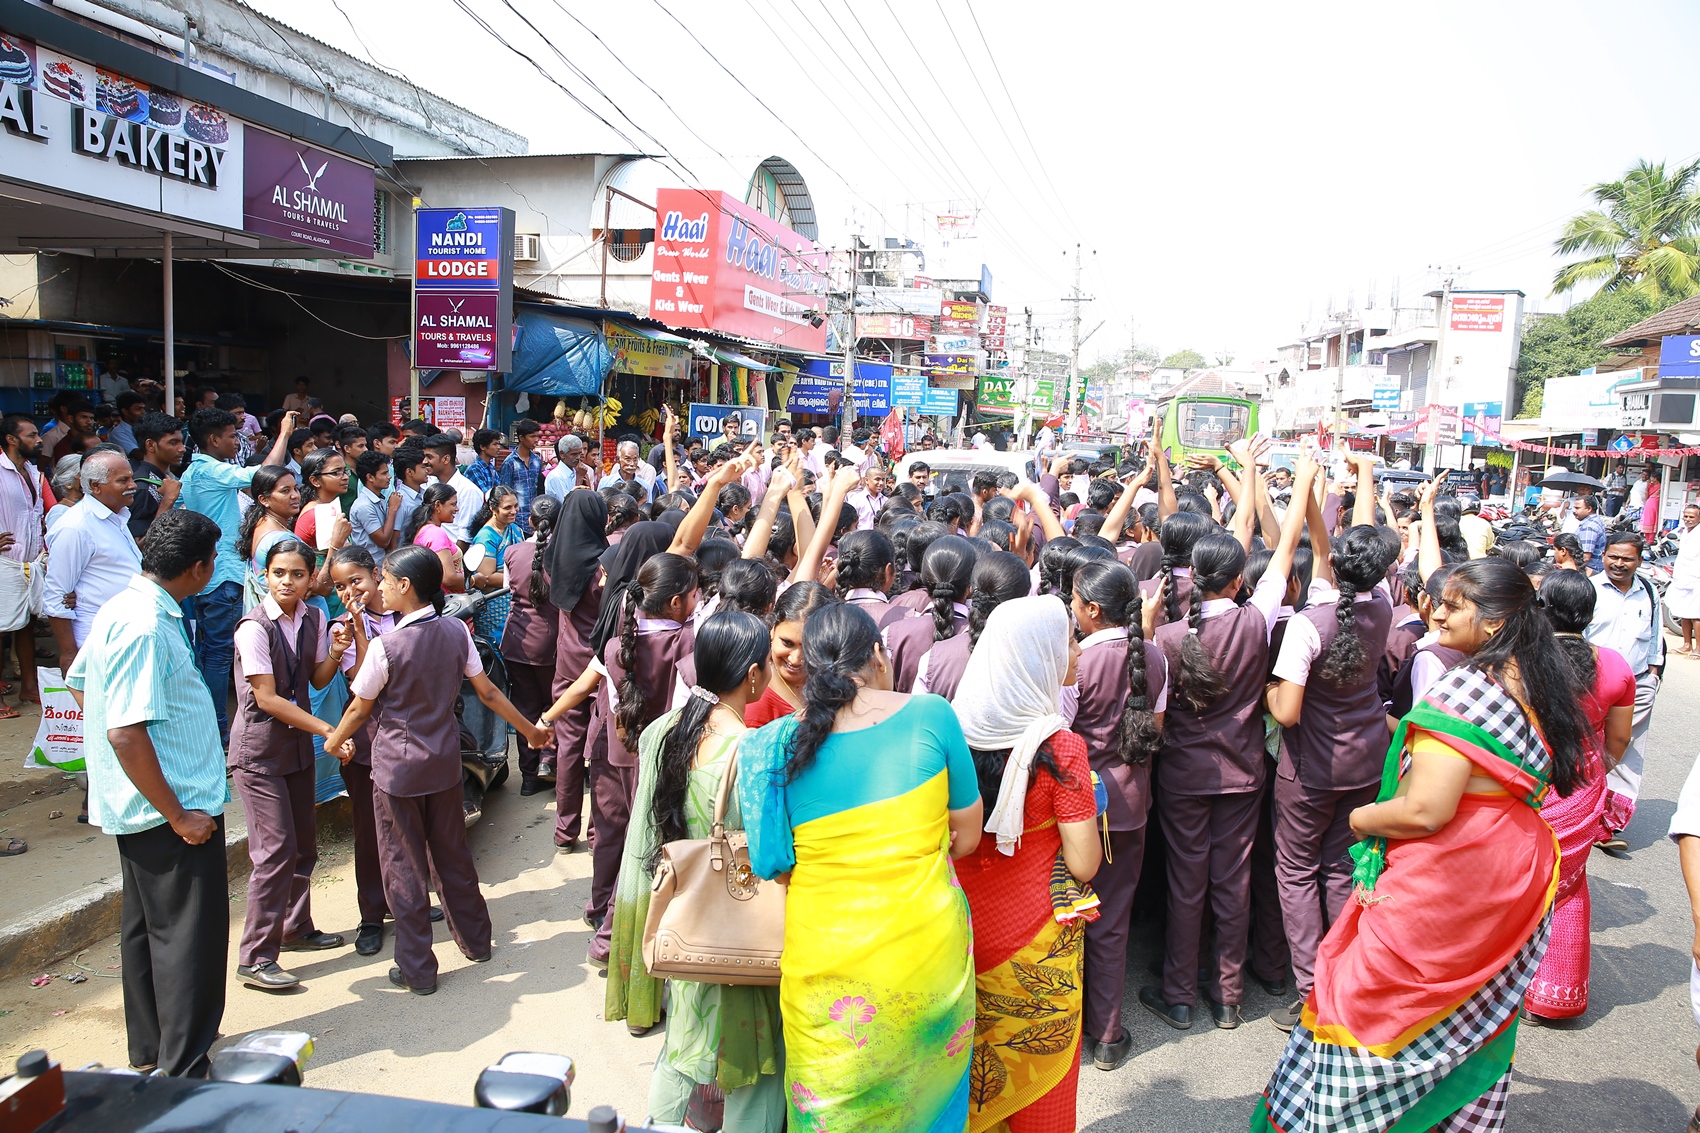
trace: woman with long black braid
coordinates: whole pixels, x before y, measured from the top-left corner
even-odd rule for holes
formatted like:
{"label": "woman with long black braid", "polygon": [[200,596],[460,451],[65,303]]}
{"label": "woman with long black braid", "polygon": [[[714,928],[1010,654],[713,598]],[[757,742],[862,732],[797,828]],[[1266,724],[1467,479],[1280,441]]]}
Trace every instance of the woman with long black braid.
{"label": "woman with long black braid", "polygon": [[[532,503],[529,519],[532,536],[504,549],[502,566],[511,594],[511,603],[499,647],[508,672],[510,698],[527,719],[536,719],[550,700],[558,650],[560,614],[549,598],[549,580],[544,568],[561,505],[552,497],[540,494]],[[534,748],[522,739],[517,743],[522,796],[534,795],[545,785],[553,786],[557,777],[554,752]]]}
{"label": "woman with long black braid", "polygon": [[1184,619],[1191,604],[1193,588],[1191,561],[1193,547],[1201,537],[1220,528],[1207,516],[1192,512],[1178,511],[1163,517],[1159,539],[1164,554],[1158,577],[1140,584],[1148,600],[1161,591],[1163,598],[1156,619],[1157,626]]}
{"label": "woman with long black braid", "polygon": [[1358,524],[1338,539],[1330,556],[1316,558],[1309,605],[1289,620],[1266,699],[1269,712],[1284,728],[1276,786],[1276,870],[1298,995],[1292,1005],[1270,1016],[1277,1028],[1291,1029],[1313,984],[1316,951],[1328,926],[1339,917],[1352,892],[1351,873],[1344,856],[1352,840],[1349,818],[1353,809],[1374,800],[1386,743],[1386,710],[1377,686],[1376,669],[1392,624],[1392,606],[1380,584],[1396,552],[1374,527]]}
{"label": "woman with long black braid", "polygon": [[961,1132],[969,1125],[969,1057],[975,1037],[975,977],[967,902],[948,861],[973,853],[980,843],[982,807],[975,766],[950,703],[929,694],[907,696],[893,691],[892,669],[871,616],[854,606],[835,602],[809,616],[803,637],[808,675],[800,713],[774,721],[745,738],[739,757],[738,792],[753,868],[761,877],[789,879],[781,986],[790,1128]]}
{"label": "woman with long black braid", "polygon": [[1019,557],[1009,552],[997,551],[983,556],[974,566],[966,630],[934,644],[920,659],[913,691],[934,693],[953,700],[971,655],[992,612],[1007,601],[1028,596],[1031,586],[1030,570]]}
{"label": "woman with long black braid", "polygon": [[931,600],[927,608],[884,627],[883,638],[894,668],[894,688],[906,693],[912,690],[921,658],[933,645],[966,630],[973,572],[978,558],[978,547],[964,536],[946,535],[929,545],[922,567],[922,579]]}
{"label": "woman with long black braid", "polygon": [[[1190,1027],[1199,985],[1200,947],[1206,899],[1216,918],[1215,956],[1204,965],[1209,977],[1205,991],[1214,1025],[1227,1030],[1239,1026],[1250,918],[1250,856],[1258,822],[1264,781],[1262,683],[1268,670],[1269,636],[1286,592],[1286,583],[1305,518],[1302,508],[1289,508],[1277,546],[1249,603],[1239,605],[1257,495],[1267,490],[1259,476],[1237,478],[1233,535],[1217,531],[1198,540],[1192,550],[1192,593],[1186,620],[1164,624],[1156,634],[1169,663],[1170,688],[1155,805],[1168,846],[1169,895],[1162,983],[1140,990],[1140,1003],[1178,1030]],[[1318,470],[1311,460],[1300,462],[1294,496],[1308,492]],[[1232,450],[1243,466],[1251,466],[1250,447],[1239,441]]]}

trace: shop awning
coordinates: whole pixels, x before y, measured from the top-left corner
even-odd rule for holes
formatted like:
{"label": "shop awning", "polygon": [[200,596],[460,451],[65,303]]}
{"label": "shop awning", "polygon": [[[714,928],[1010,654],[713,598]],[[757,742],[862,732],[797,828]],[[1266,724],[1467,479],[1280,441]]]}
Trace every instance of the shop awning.
{"label": "shop awning", "polygon": [[781,367],[764,363],[732,350],[720,348],[712,348],[713,353],[720,363],[727,365],[765,372],[779,372]]}
{"label": "shop awning", "polygon": [[654,341],[682,346],[688,349],[692,346],[691,340],[668,332],[615,320],[609,320],[610,328],[635,336]]}
{"label": "shop awning", "polygon": [[601,326],[587,320],[569,317],[539,306],[518,305],[514,324],[519,337],[513,353],[513,368],[501,385],[505,391],[562,396],[600,395],[604,381],[613,365],[613,353],[609,348]]}

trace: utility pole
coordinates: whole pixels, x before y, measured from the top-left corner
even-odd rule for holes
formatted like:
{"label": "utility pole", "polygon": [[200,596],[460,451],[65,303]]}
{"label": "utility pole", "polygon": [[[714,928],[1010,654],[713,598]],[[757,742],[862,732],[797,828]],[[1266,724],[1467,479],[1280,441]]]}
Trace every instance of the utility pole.
{"label": "utility pole", "polygon": [[1340,328],[1337,376],[1334,398],[1332,428],[1335,449],[1344,449],[1344,432],[1345,426],[1343,406],[1345,379],[1349,346],[1350,324],[1349,311],[1340,314]]}
{"label": "utility pole", "polygon": [[1024,446],[1030,428],[1033,379],[1032,373],[1034,346],[1033,313],[1031,306],[1024,308],[1025,330],[1023,342],[1023,356],[1018,396],[1014,411],[1017,440]]}
{"label": "utility pole", "polygon": [[1081,246],[1077,243],[1075,261],[1075,277],[1071,297],[1067,297],[1062,301],[1074,304],[1072,322],[1072,345],[1065,425],[1065,432],[1079,433],[1079,352],[1081,341],[1080,329],[1081,319],[1081,303],[1093,300],[1081,295]]}
{"label": "utility pole", "polygon": [[857,238],[853,234],[851,241],[849,300],[844,348],[844,364],[842,403],[842,417],[839,441],[840,450],[851,441],[855,418],[854,401],[855,353],[857,341],[855,321],[856,317],[856,297],[860,250]]}
{"label": "utility pole", "polygon": [[[1435,355],[1428,385],[1427,406],[1432,407],[1442,403],[1448,392],[1446,385],[1446,337],[1450,319],[1450,297],[1454,284],[1454,274],[1443,269],[1441,298],[1438,310]],[[1438,466],[1439,444],[1439,423],[1431,408],[1429,420],[1432,443],[1426,446],[1424,469],[1432,474]]]}

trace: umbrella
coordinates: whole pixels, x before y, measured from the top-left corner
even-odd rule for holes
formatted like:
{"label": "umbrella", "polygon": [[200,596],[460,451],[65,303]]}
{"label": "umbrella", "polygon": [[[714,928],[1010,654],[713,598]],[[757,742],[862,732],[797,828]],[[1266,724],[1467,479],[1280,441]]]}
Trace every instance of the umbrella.
{"label": "umbrella", "polygon": [[1580,473],[1569,471],[1560,471],[1546,476],[1535,485],[1542,488],[1553,488],[1568,491],[1584,489],[1603,490],[1605,484],[1597,479]]}

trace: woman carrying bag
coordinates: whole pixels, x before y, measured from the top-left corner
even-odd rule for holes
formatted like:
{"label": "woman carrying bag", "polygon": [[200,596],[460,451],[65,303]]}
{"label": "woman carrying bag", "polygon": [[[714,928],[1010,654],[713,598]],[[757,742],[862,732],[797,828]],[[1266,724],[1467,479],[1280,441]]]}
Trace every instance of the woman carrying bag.
{"label": "woman carrying bag", "polygon": [[[641,953],[654,875],[664,843],[710,837],[716,796],[736,756],[745,705],[758,698],[768,683],[768,629],[760,619],[746,613],[722,612],[709,617],[697,631],[694,653],[697,679],[684,706],[657,719],[640,736],[638,778],[615,898],[605,1018],[626,1020],[630,1031],[641,1034],[661,1019],[663,981],[648,974]],[[778,1133],[785,1121],[778,988],[674,980],[665,1038],[651,1082],[648,1111],[656,1122],[682,1122],[695,1086],[714,1082],[725,1092],[725,1129],[730,1133]],[[743,828],[734,792],[725,819],[728,830]]]}

